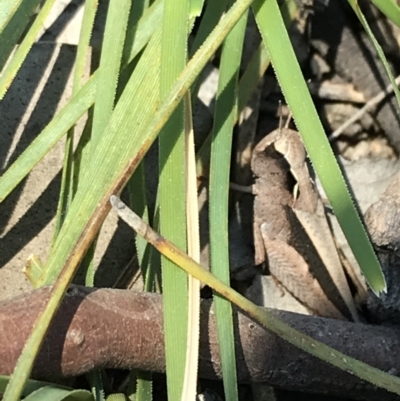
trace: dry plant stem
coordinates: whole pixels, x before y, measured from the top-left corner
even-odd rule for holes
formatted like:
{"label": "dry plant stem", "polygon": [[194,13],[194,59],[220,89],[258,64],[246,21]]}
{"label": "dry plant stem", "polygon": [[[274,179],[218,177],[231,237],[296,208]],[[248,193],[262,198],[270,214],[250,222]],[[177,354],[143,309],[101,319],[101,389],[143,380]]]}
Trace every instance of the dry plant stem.
{"label": "dry plant stem", "polygon": [[[383,100],[387,96],[393,92],[393,87],[390,83],[386,88],[371,99],[356,113],[344,123],[329,136],[329,141],[333,141],[335,139],[340,136],[340,135],[345,129],[358,120],[367,112],[369,111]],[[400,75],[395,79],[396,85],[400,85]]]}
{"label": "dry plant stem", "polygon": [[[159,294],[110,289],[97,289],[72,286],[67,293],[47,336],[33,371],[33,376],[37,378],[47,378],[77,375],[99,367],[149,370],[160,372],[165,371],[162,312],[162,299]],[[288,389],[331,394],[368,400],[396,399],[394,395],[380,390],[301,351],[265,329],[235,309],[234,315],[238,377],[241,382],[263,382],[270,385]],[[275,310],[276,315],[297,329],[345,353],[386,371],[400,371],[400,361],[396,354],[400,344],[399,329],[366,325],[313,317]],[[45,287],[0,304],[0,374],[10,374],[37,317],[50,295],[51,287]],[[205,378],[220,379],[221,372],[215,320],[208,301],[203,301],[201,309],[201,331],[199,376]]]}

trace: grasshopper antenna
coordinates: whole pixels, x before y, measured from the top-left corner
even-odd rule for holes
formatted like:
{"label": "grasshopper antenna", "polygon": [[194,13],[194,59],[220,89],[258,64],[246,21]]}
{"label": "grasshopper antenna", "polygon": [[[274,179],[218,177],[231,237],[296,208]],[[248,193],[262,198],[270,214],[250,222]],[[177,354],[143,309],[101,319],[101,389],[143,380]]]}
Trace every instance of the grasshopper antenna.
{"label": "grasshopper antenna", "polygon": [[281,132],[282,131],[283,123],[282,103],[279,99],[278,111],[279,117],[279,124],[278,129],[279,127],[279,132]]}
{"label": "grasshopper antenna", "polygon": [[293,116],[291,111],[290,110],[289,108],[289,114],[287,120],[285,124],[285,128],[289,128],[290,121],[291,121]]}

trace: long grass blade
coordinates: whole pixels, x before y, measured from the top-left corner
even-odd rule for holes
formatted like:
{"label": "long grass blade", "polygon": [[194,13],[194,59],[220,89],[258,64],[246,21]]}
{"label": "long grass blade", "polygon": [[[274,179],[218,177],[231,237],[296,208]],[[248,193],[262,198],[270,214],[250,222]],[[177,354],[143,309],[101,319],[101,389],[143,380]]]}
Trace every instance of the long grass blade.
{"label": "long grass blade", "polygon": [[[211,150],[210,175],[210,201],[209,206],[211,261],[211,269],[213,274],[229,286],[230,280],[228,228],[229,206],[229,188],[230,166],[233,130],[237,114],[237,90],[239,71],[247,19],[247,13],[245,13],[226,38],[222,50],[219,79],[214,120],[213,135]],[[215,294],[215,309],[224,385],[225,397],[230,400],[238,400],[235,350],[234,345],[233,320],[231,305],[228,301]]]}
{"label": "long grass blade", "polygon": [[[149,211],[147,195],[145,169],[145,159],[139,165],[129,181],[127,187],[127,191],[129,194],[129,203],[132,209],[137,211],[143,220],[149,222]],[[135,235],[135,243],[136,253],[138,262],[144,282],[143,291],[154,291],[155,272],[159,269],[159,263],[151,263],[154,255],[154,251],[142,237]],[[146,13],[150,13],[149,15],[157,14],[149,8],[149,0],[139,0],[133,2],[128,23],[128,29],[125,40],[125,45],[124,49],[129,49],[129,44],[138,40],[135,28]],[[152,372],[132,371],[129,376],[131,381],[130,386],[133,387],[135,380],[135,401],[152,401]],[[122,82],[127,79],[127,74],[124,72],[119,79],[120,83],[120,87],[125,87],[125,82]],[[158,4],[163,4],[158,1],[152,4],[153,9]],[[159,18],[161,21],[161,13]]]}
{"label": "long grass blade", "polygon": [[86,390],[67,390],[54,387],[50,386],[45,386],[33,392],[23,399],[29,401],[69,401],[75,399],[81,401],[95,401],[92,393]]}
{"label": "long grass blade", "polygon": [[[159,159],[160,179],[159,186],[160,216],[160,229],[162,234],[169,238],[173,238],[181,249],[187,251],[186,207],[185,186],[186,185],[184,119],[184,105],[180,103],[160,133],[159,140]],[[186,351],[188,324],[188,276],[167,259],[161,258],[162,274],[165,345],[168,399],[179,400],[183,389],[183,379],[185,375]],[[166,0],[164,7],[160,78],[160,101],[164,100],[176,79],[185,66],[187,58],[187,41],[188,35],[190,2],[186,0]]]}
{"label": "long grass blade", "polygon": [[4,0],[0,3],[0,33],[1,35],[6,26],[15,14],[17,10],[21,8],[21,5],[25,2],[26,3],[29,1],[25,0]]}
{"label": "long grass blade", "polygon": [[[187,243],[188,255],[198,262],[200,261],[200,248],[199,215],[197,189],[197,179],[195,165],[194,133],[193,129],[192,113],[190,92],[187,92],[185,98],[185,131],[186,175],[186,208],[187,230]],[[195,400],[197,391],[197,381],[200,329],[200,282],[192,276],[188,276],[188,327],[186,352],[185,373],[181,401]]]}
{"label": "long grass blade", "polygon": [[399,27],[400,27],[400,8],[399,3],[394,0],[371,0],[385,15]]}

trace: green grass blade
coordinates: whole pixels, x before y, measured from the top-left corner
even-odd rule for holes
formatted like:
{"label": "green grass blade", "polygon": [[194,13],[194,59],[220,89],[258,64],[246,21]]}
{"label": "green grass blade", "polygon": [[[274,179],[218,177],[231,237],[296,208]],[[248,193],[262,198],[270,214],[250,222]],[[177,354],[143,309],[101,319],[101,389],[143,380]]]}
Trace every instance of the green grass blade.
{"label": "green grass blade", "polygon": [[24,398],[24,401],[95,401],[93,395],[89,391],[83,390],[66,390],[51,386],[47,386],[39,389],[31,393],[31,394]]}
{"label": "green grass blade", "polygon": [[[161,24],[164,8],[164,4],[163,0],[157,0],[147,9],[146,9],[139,21],[137,26],[134,25],[129,27],[126,33],[126,40],[123,52],[122,61],[122,68],[126,67],[127,64],[132,61],[148,42],[154,33],[157,27]],[[133,5],[134,9],[137,6]]]}
{"label": "green grass blade", "polygon": [[350,373],[379,387],[400,395],[400,378],[396,377],[342,353],[315,339],[295,329],[275,316],[269,310],[256,305],[228,286],[166,239],[160,236],[154,231],[134,213],[125,206],[116,196],[112,196],[110,202],[121,218],[139,234],[145,238],[161,253],[172,260],[178,266],[236,305],[246,313],[283,339],[306,352],[319,358],[346,372]]}
{"label": "green grass blade", "polygon": [[[146,187],[145,174],[144,161],[142,161],[129,181],[127,188],[129,192],[130,207],[139,214],[144,221],[149,222],[149,214],[146,195]],[[137,236],[135,238],[136,251],[139,267],[140,267],[145,284],[144,291],[152,291],[152,284],[151,280],[148,280],[151,268],[150,259],[150,249],[146,241],[144,241],[141,237]]]}
{"label": "green grass blade", "polygon": [[[222,49],[219,79],[214,119],[213,136],[211,150],[210,173],[210,186],[209,215],[211,258],[211,272],[225,283],[229,285],[230,280],[228,226],[229,212],[229,184],[232,141],[233,130],[237,114],[237,88],[241,57],[247,18],[246,12],[226,38]],[[234,345],[233,318],[231,304],[225,299],[215,293],[215,308],[225,395],[228,400],[238,400],[235,350]]]}
{"label": "green grass blade", "polygon": [[147,401],[152,400],[152,374],[149,372],[144,372],[140,371],[137,375],[137,383],[136,396],[135,401]]}
{"label": "green grass blade", "polygon": [[193,17],[197,17],[201,15],[203,9],[204,1],[205,0],[190,0],[190,5],[189,18],[192,19]]}
{"label": "green grass blade", "polygon": [[[194,54],[200,47],[204,41],[210,33],[218,23],[224,12],[227,8],[228,0],[221,0],[217,1],[208,1],[204,9],[197,33],[190,47],[190,55]],[[200,84],[200,80],[197,80],[194,84],[191,89],[192,98],[196,99],[198,91]]]}
{"label": "green grass blade", "polygon": [[21,8],[24,2],[27,4],[28,0],[4,0],[0,2],[0,34],[3,34],[2,33],[5,28],[5,27],[10,21],[15,14],[17,10]]}
{"label": "green grass blade", "polygon": [[217,24],[223,13],[226,9],[229,0],[221,0],[219,1],[211,1],[206,4],[201,21],[199,26],[198,31],[192,44],[190,50],[191,54],[193,54],[199,49],[201,45],[213,29]]}
{"label": "green grass blade", "polygon": [[[184,104],[185,111],[184,122],[185,148],[185,159],[186,213],[187,239],[187,253],[196,261],[200,261],[200,233],[199,214],[198,191],[198,184],[195,166],[195,155],[194,134],[190,91],[185,95]],[[188,276],[188,323],[186,353],[185,372],[181,400],[183,401],[196,399],[198,383],[198,372],[200,329],[200,282],[191,276]]]}
{"label": "green grass blade", "polygon": [[94,157],[97,145],[109,121],[114,105],[122,54],[129,15],[131,0],[111,0],[108,7],[107,17],[98,73],[98,88],[96,92],[96,98],[94,107],[92,131],[90,143],[92,156]]}
{"label": "green grass blade", "polygon": [[[242,111],[248,102],[252,93],[255,89],[258,83],[263,76],[270,64],[268,52],[263,41],[261,42],[259,47],[251,59],[248,65],[242,75],[239,82],[238,103],[238,114]],[[280,8],[282,12],[282,16],[287,29],[296,17],[298,10],[295,0],[285,0]]]}
{"label": "green grass blade", "polygon": [[262,41],[255,53],[250,60],[248,65],[243,73],[239,83],[238,108],[238,116],[247,104],[250,97],[257,85],[260,80],[263,76],[266,70],[270,66],[270,61],[267,50],[263,42]]}
{"label": "green grass blade", "polygon": [[[127,188],[129,195],[130,204],[133,210],[137,210],[145,222],[149,220],[148,202],[147,198],[145,170],[145,160],[143,160],[138,167],[128,183]],[[141,236],[135,236],[135,245],[137,258],[144,282],[143,291],[153,291],[154,285],[154,272],[157,268],[156,264],[151,264],[151,255],[155,252]],[[152,373],[140,371],[135,372],[133,371],[129,374],[130,380],[129,388],[135,388],[135,401],[152,401]],[[129,30],[129,27],[136,27],[145,12],[149,12],[148,0],[140,0],[133,2],[128,25],[128,29],[125,42],[125,49],[128,48],[129,43],[137,41],[136,33],[135,29]],[[127,74],[123,74],[120,78],[120,85],[125,87],[125,83],[121,82]],[[152,7],[162,3],[158,2],[152,4]],[[153,16],[156,13],[151,10]],[[156,24],[149,28],[155,28]]]}
{"label": "green grass blade", "polygon": [[74,66],[74,90],[78,90],[82,87],[83,83],[84,70],[86,62],[86,57],[88,53],[90,46],[90,39],[92,35],[95,18],[98,8],[98,0],[86,0],[85,3],[83,16],[79,38],[79,43],[78,43],[76,59]]}
{"label": "green grass blade", "polygon": [[325,134],[292,47],[277,4],[275,0],[264,1],[256,0],[253,5],[257,23],[267,48],[279,82],[283,92],[293,114],[296,124],[303,139],[306,149],[346,237],[367,281],[374,292],[378,294],[386,289],[386,283],[380,265],[353,203],[340,170]]}
{"label": "green grass blade", "polygon": [[[81,218],[77,220],[73,216],[87,216],[97,217],[92,213],[99,213],[98,203],[110,190],[109,185],[114,187],[116,179],[121,179],[120,174],[128,168],[125,164],[134,162],[134,167],[141,160],[165,122],[204,67],[207,62],[221,44],[227,34],[250,5],[252,0],[245,0],[235,4],[227,13],[224,19],[215,29],[184,70],[155,115],[157,104],[154,92],[154,86],[146,88],[136,96],[138,82],[142,81],[146,71],[150,77],[152,72],[147,68],[139,73],[136,84],[132,79],[132,93],[125,93],[129,103],[122,102],[114,114],[109,128],[110,132],[129,132],[130,136],[126,142],[127,146],[121,146],[117,140],[110,144],[105,137],[102,150],[98,157],[98,164],[93,166],[88,173],[91,190],[83,189],[79,191],[82,198],[72,204],[72,209],[67,226],[61,230],[66,233],[64,240],[68,239],[68,242],[58,240],[59,245],[64,242],[64,247],[55,247],[53,254],[50,258],[48,265],[52,266],[53,273],[46,279],[48,283],[52,283],[59,273],[70,252],[75,252],[76,241],[83,235],[82,239],[89,235],[88,226],[93,223]],[[149,66],[157,68],[157,52],[152,48],[144,62]],[[138,111],[132,109],[138,95],[140,100],[146,97],[148,101],[145,105],[139,100]],[[121,123],[128,120],[136,129],[132,138],[129,124]],[[104,176],[100,182],[98,174],[102,167],[105,171]],[[111,160],[106,156],[111,153],[116,153],[116,160]],[[155,84],[154,79],[149,78],[150,83]],[[73,259],[74,263],[79,261],[79,257]],[[84,253],[86,248],[84,246],[80,252]],[[146,123],[148,123],[146,131],[143,130]],[[139,155],[135,159],[132,155]],[[72,259],[66,263],[72,263]],[[148,113],[145,117],[143,112]],[[135,120],[131,119],[135,115]]]}
{"label": "green grass blade", "polygon": [[[186,189],[184,118],[184,105],[180,103],[161,132],[159,138],[159,163],[160,177],[159,186],[160,214],[160,230],[163,235],[174,240],[181,249],[186,251],[187,247],[186,212]],[[186,351],[188,324],[188,286],[187,275],[167,259],[161,258],[162,272],[165,348],[168,398],[172,400],[180,400],[183,388],[183,380],[185,376]],[[160,100],[162,101],[169,92],[174,82],[185,66],[187,58],[187,40],[188,36],[190,0],[166,0],[164,8],[160,79]]]}
{"label": "green grass blade", "polygon": [[397,5],[395,0],[371,0],[381,11],[383,13],[392,21],[399,27],[400,27],[400,7],[398,3]]}

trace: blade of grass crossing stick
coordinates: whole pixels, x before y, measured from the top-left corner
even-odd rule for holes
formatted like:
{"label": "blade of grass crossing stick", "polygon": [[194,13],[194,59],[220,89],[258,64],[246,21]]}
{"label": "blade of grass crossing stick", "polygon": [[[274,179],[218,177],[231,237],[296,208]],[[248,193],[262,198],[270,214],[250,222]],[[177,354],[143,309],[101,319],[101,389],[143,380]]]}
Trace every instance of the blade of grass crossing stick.
{"label": "blade of grass crossing stick", "polygon": [[[190,92],[187,92],[184,99],[185,103],[185,147],[186,161],[186,201],[187,231],[187,245],[188,255],[196,261],[200,261],[199,211],[197,189],[197,181],[195,163],[194,130],[193,130],[191,100]],[[192,276],[188,276],[188,328],[186,354],[185,373],[181,401],[196,400],[199,351],[200,327],[200,282]]]}
{"label": "blade of grass crossing stick", "polygon": [[272,64],[283,92],[292,112],[297,126],[304,142],[306,149],[344,233],[365,277],[371,288],[377,294],[386,290],[386,283],[380,265],[353,203],[339,167],[334,156],[316,111],[309,92],[292,47],[276,0],[256,0],[253,4],[256,20],[270,56]]}
{"label": "blade of grass crossing stick", "polygon": [[86,375],[90,385],[92,394],[94,398],[95,401],[105,401],[105,394],[103,381],[102,376],[100,370],[96,370]]}
{"label": "blade of grass crossing stick", "polygon": [[[222,49],[218,87],[214,119],[212,147],[211,145],[209,218],[211,259],[211,270],[215,276],[222,280],[228,286],[230,281],[228,227],[229,203],[228,199],[232,140],[233,130],[237,115],[237,90],[242,50],[247,19],[247,11],[225,39]],[[225,395],[227,400],[238,400],[234,332],[232,311],[230,302],[215,293],[215,308]]]}
{"label": "blade of grass crossing stick", "polygon": [[[73,166],[74,126],[68,131],[66,140],[60,192],[55,221],[52,245],[58,234],[72,200],[74,193],[74,185],[73,181],[74,175]],[[85,3],[80,35],[74,67],[74,71],[72,96],[76,95],[82,87],[82,81],[84,74],[84,70],[89,50],[89,44],[98,4],[98,0],[88,0]]]}
{"label": "blade of grass crossing stick", "polygon": [[109,199],[113,207],[122,219],[140,235],[141,235],[161,253],[172,260],[178,266],[236,305],[249,315],[259,322],[266,328],[285,340],[308,353],[317,357],[343,370],[384,389],[400,395],[400,378],[391,375],[342,353],[304,334],[285,323],[275,316],[267,309],[259,307],[231,288],[188,256],[173,244],[155,232],[122,202],[115,195]]}
{"label": "blade of grass crossing stick", "polygon": [[[374,46],[381,61],[385,69],[388,76],[393,87],[396,98],[400,108],[400,92],[396,83],[390,67],[388,62],[381,47],[375,37],[369,26],[368,22],[363,14],[357,1],[353,0],[348,0],[348,1],[359,19]],[[389,0],[388,3],[391,1]]]}
{"label": "blade of grass crossing stick", "polygon": [[384,14],[393,22],[399,27],[400,27],[400,7],[398,3],[397,5],[395,0],[371,0],[380,10],[383,14]]}
{"label": "blade of grass crossing stick", "polygon": [[[160,210],[160,225],[161,233],[168,238],[173,238],[177,245],[185,251],[187,246],[185,180],[186,180],[185,163],[184,106],[180,103],[160,133],[159,142],[159,163],[160,175],[159,188]],[[166,363],[168,400],[180,400],[182,393],[185,370],[188,321],[188,276],[167,259],[162,258],[163,307],[164,313],[164,328]],[[166,0],[164,6],[164,12],[162,28],[163,32],[162,36],[160,82],[160,100],[163,101],[186,64],[187,56],[187,40],[188,36],[190,0]]]}
{"label": "blade of grass crossing stick", "polygon": [[0,77],[0,99],[1,101],[12,82],[33,44],[45,20],[54,4],[55,0],[48,0],[43,4],[39,13],[36,17],[35,20],[16,51],[11,60],[7,65]]}

